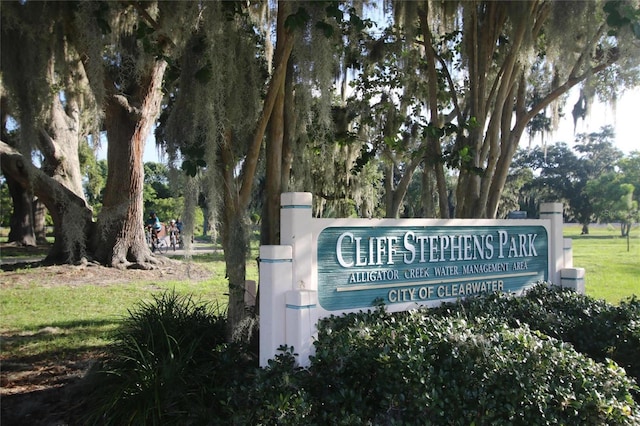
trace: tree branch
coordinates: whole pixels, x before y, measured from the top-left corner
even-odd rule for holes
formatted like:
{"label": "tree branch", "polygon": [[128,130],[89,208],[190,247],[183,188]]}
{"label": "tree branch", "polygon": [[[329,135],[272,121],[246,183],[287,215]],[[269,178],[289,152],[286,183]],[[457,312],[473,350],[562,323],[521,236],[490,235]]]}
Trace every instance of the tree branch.
{"label": "tree branch", "polygon": [[[594,75],[602,71],[616,62],[617,57],[605,62],[604,62],[593,67],[584,73],[576,77],[570,78],[564,83],[553,90],[543,98],[526,113],[522,117],[519,121],[522,128],[537,114],[552,102],[578,84],[586,79],[589,75]],[[516,128],[520,125],[517,123]]]}
{"label": "tree branch", "polygon": [[55,212],[58,208],[58,204],[63,205],[67,205],[64,203],[60,203],[62,196],[66,200],[91,213],[86,206],[85,201],[63,185],[36,167],[29,161],[18,151],[3,141],[0,141],[0,162],[3,173],[9,175],[26,190],[31,191],[44,203],[51,212]]}
{"label": "tree branch", "polygon": [[142,113],[141,109],[132,105],[131,105],[129,101],[125,95],[118,94],[114,94],[112,97],[115,103],[123,108],[129,114],[133,115],[138,119],[141,117]]}
{"label": "tree branch", "polygon": [[280,88],[284,83],[289,58],[293,48],[293,35],[288,33],[284,40],[283,53],[279,61],[272,77],[264,103],[264,107],[257,126],[252,143],[246,156],[242,171],[241,187],[239,194],[241,204],[246,205],[250,199],[253,180],[257,166],[260,149],[269,120]]}

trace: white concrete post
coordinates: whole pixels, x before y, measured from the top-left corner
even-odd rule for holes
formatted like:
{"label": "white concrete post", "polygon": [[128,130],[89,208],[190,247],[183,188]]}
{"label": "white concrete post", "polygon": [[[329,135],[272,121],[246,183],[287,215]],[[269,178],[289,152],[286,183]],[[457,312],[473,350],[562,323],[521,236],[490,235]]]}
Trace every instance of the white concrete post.
{"label": "white concrete post", "polygon": [[309,356],[313,353],[312,336],[316,333],[317,311],[317,284],[313,278],[312,267],[313,249],[312,245],[313,237],[311,232],[312,216],[312,193],[282,193],[281,198],[281,233],[280,238],[281,244],[286,244],[292,246],[293,266],[293,276],[292,285],[286,296],[286,329],[287,345],[292,346],[298,355],[298,363],[304,367],[309,365]]}
{"label": "white concrete post", "polygon": [[566,268],[561,270],[561,286],[564,287],[569,288],[581,294],[585,294],[585,268]]}
{"label": "white concrete post", "polygon": [[564,242],[563,261],[564,261],[563,266],[565,268],[573,268],[573,258],[572,243],[572,239],[570,238],[564,238],[563,241]]}
{"label": "white concrete post", "polygon": [[260,247],[260,334],[259,362],[261,367],[267,366],[269,359],[273,359],[277,353],[280,346],[286,344],[286,326],[285,319],[286,293],[292,288],[292,248],[288,246],[267,246]]}
{"label": "white concrete post", "polygon": [[310,232],[310,228],[312,217],[312,193],[283,193],[281,196],[281,226],[280,243],[283,245],[290,245],[293,249],[293,286],[290,290],[299,289],[307,289],[318,290],[312,287],[312,235]]}
{"label": "white concrete post", "polygon": [[540,206],[540,218],[550,220],[550,233],[548,241],[550,258],[549,263],[549,281],[556,285],[560,285],[560,271],[563,267],[564,260],[563,258],[564,254],[563,233],[563,207],[562,203],[542,203]]}
{"label": "white concrete post", "polygon": [[294,347],[294,352],[298,354],[298,362],[301,367],[308,367],[310,364],[310,356],[315,353],[313,345],[313,336],[316,332],[316,323],[318,320],[316,312],[317,300],[317,292],[308,290],[293,290],[286,293],[286,321],[287,327],[286,331],[287,345]]}

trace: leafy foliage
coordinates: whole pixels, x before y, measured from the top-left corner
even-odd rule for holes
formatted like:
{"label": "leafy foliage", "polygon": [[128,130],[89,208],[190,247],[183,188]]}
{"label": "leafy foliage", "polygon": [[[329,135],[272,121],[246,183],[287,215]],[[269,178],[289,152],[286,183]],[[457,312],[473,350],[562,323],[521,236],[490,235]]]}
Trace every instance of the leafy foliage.
{"label": "leafy foliage", "polygon": [[[334,407],[333,413],[339,409],[358,423],[391,424],[510,424],[527,422],[537,424],[636,424],[640,419],[630,391],[638,388],[613,361],[597,362],[558,339],[546,335],[523,322],[507,325],[500,309],[493,308],[496,299],[506,306],[519,303],[518,299],[494,298],[473,300],[431,311],[417,311],[400,315],[391,315],[381,311],[370,314],[354,314],[341,318],[329,318],[320,327],[316,357],[311,368],[318,381],[316,389],[324,389],[315,396],[319,405]],[[319,413],[323,421],[333,422],[335,414]],[[574,313],[569,303],[567,317],[572,318]],[[560,313],[554,305],[550,310]]]}
{"label": "leafy foliage", "polygon": [[600,131],[587,134],[579,134],[576,138],[577,143],[572,150],[566,143],[559,143],[545,147],[537,147],[528,152],[521,152],[515,162],[516,174],[527,168],[533,169],[539,176],[522,185],[522,192],[526,194],[536,193],[538,202],[564,200],[568,205],[568,211],[569,219],[577,221],[586,226],[595,218],[596,210],[593,199],[589,195],[586,189],[588,182],[598,179],[602,175],[613,172],[616,162],[623,157],[622,152],[613,146],[613,129],[609,126],[605,126]]}
{"label": "leafy foliage", "polygon": [[640,300],[634,297],[615,306],[559,287],[540,285],[530,290],[525,297],[516,298],[493,295],[485,299],[469,299],[462,301],[454,307],[447,305],[433,311],[448,315],[455,311],[463,312],[466,318],[472,318],[477,315],[490,315],[497,318],[507,318],[510,326],[514,328],[526,323],[530,328],[552,337],[572,344],[576,350],[600,362],[605,362],[609,357],[625,368],[628,374],[636,379],[640,379],[640,362],[634,358],[640,348]]}
{"label": "leafy foliage", "polygon": [[94,418],[109,424],[263,424],[267,425],[330,424],[533,424],[630,425],[639,423],[638,387],[621,366],[632,376],[639,376],[637,354],[640,348],[640,302],[634,298],[617,307],[565,290],[539,285],[520,298],[498,295],[469,299],[437,308],[390,314],[381,306],[374,311],[329,317],[319,322],[316,353],[308,370],[296,366],[294,349],[286,346],[264,369],[255,368],[255,358],[244,343],[224,343],[224,319],[206,307],[169,293],[139,307],[121,330],[117,346],[100,374],[99,403],[93,408]]}

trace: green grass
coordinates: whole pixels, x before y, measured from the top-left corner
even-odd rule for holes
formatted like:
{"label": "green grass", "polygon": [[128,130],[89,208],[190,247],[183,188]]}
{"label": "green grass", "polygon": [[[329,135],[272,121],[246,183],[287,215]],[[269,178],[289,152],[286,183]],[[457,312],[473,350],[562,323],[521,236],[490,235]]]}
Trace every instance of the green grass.
{"label": "green grass", "polygon": [[573,239],[573,261],[574,267],[585,268],[585,284],[586,294],[597,299],[603,299],[610,303],[615,304],[633,295],[640,297],[640,227],[636,226],[632,229],[629,240],[629,250],[627,250],[627,239],[620,236],[620,228],[608,226],[591,226],[589,235],[580,235],[581,227],[577,225],[566,225],[564,229],[564,237]]}
{"label": "green grass", "polygon": [[[96,286],[48,286],[38,283],[0,289],[0,329],[3,335],[0,350],[1,358],[38,359],[52,359],[86,351],[99,351],[111,342],[113,332],[129,311],[142,301],[151,301],[154,294],[175,290],[177,294],[191,294],[195,300],[226,305],[228,281],[224,277],[225,266],[222,253],[195,255],[191,261],[204,264],[214,272],[214,278],[207,281],[194,283],[188,281],[155,283],[141,282]],[[640,296],[640,227],[633,228],[628,252],[626,239],[620,237],[618,228],[592,227],[590,235],[580,235],[580,226],[565,226],[565,237],[573,238],[574,266],[586,268],[586,291],[589,296],[616,304],[634,294]],[[247,262],[247,279],[258,280],[257,263],[253,260]],[[254,259],[257,254],[257,246],[254,241],[252,255],[249,259]],[[29,270],[25,268],[24,273],[29,274]]]}
{"label": "green grass", "polygon": [[143,301],[152,301],[152,295],[174,290],[179,294],[192,294],[195,300],[224,305],[226,288],[226,284],[207,281],[197,283],[177,282],[117,284],[103,286],[49,287],[33,284],[5,289],[1,290],[0,313],[3,334],[2,351],[3,357],[10,356],[25,358],[65,357],[71,352],[80,352],[101,349],[111,341],[113,331],[128,314],[128,310]]}
{"label": "green grass", "polygon": [[[163,282],[134,282],[127,284],[72,286],[49,286],[45,283],[33,282],[19,286],[13,286],[0,289],[0,330],[2,337],[0,344],[0,359],[18,359],[25,363],[48,359],[68,358],[69,354],[78,354],[90,351],[99,351],[112,342],[114,332],[131,309],[143,302],[151,302],[154,295],[172,291],[182,295],[192,295],[194,301],[212,304],[226,310],[228,286],[223,256],[219,252],[192,256],[191,261],[202,265],[213,272],[211,280],[196,282],[187,281]],[[258,281],[258,269],[255,261],[248,261],[247,266],[247,279]],[[29,268],[20,271],[25,274],[31,273]],[[257,256],[257,245],[254,250]]]}

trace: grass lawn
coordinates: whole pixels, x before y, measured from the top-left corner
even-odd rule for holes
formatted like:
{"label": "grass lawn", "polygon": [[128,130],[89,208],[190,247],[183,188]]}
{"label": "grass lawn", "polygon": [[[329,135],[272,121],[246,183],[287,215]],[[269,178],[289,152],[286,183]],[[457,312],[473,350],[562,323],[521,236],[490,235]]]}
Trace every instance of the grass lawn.
{"label": "grass lawn", "polygon": [[[215,309],[225,312],[227,303],[228,281],[225,277],[225,267],[222,254],[218,253],[194,255],[191,261],[213,272],[212,278],[201,281],[135,281],[123,284],[92,284],[89,277],[85,285],[61,283],[59,278],[54,275],[46,275],[37,268],[20,270],[20,274],[33,275],[34,279],[19,285],[3,284],[0,288],[0,361],[14,358],[33,361],[45,359],[63,359],[72,354],[94,351],[99,351],[112,341],[113,333],[124,318],[142,302],[152,302],[154,295],[173,291],[181,295],[190,295],[196,302],[209,304]],[[258,281],[257,263],[253,261],[247,263],[247,279]],[[0,272],[0,281],[7,277]]]}
{"label": "grass lawn", "polygon": [[603,299],[614,304],[633,295],[640,297],[640,226],[634,227],[631,232],[629,242],[629,250],[627,250],[627,239],[620,236],[619,228],[605,225],[591,226],[589,235],[580,235],[581,225],[564,225],[564,237],[573,239],[573,261],[574,267],[585,268],[585,286],[587,295],[599,299]]}
{"label": "grass lawn", "polygon": [[[215,277],[204,282],[177,281],[155,282],[140,282],[95,286],[77,286],[51,285],[45,280],[18,286],[0,286],[0,331],[2,335],[0,359],[14,358],[29,359],[54,359],[58,357],[66,357],[68,353],[99,350],[111,341],[112,334],[123,317],[141,301],[151,301],[152,295],[167,291],[175,291],[179,294],[190,294],[197,301],[219,304],[222,310],[226,305],[227,281],[224,276],[225,265],[220,252],[194,256],[192,261],[203,265],[215,272]],[[586,268],[586,290],[588,295],[615,304],[633,295],[640,296],[640,227],[635,227],[632,231],[629,251],[627,251],[627,240],[619,236],[619,229],[605,226],[592,226],[589,235],[580,235],[581,228],[577,225],[566,225],[564,235],[573,239],[574,266]],[[248,264],[247,279],[258,280],[257,262],[252,260]],[[251,259],[255,259],[258,245],[254,243]],[[24,274],[36,273],[25,268]]]}
{"label": "grass lawn", "polygon": [[224,300],[224,289],[213,283],[159,282],[161,283],[138,283],[97,286],[43,286],[35,283],[1,290],[0,311],[2,338],[2,359],[11,352],[20,357],[42,356],[49,353],[52,357],[66,357],[68,352],[77,352],[99,350],[110,340],[113,332],[124,317],[141,301],[152,301],[152,295],[167,291],[175,291],[180,294],[193,294],[194,300],[214,303],[218,300]]}

